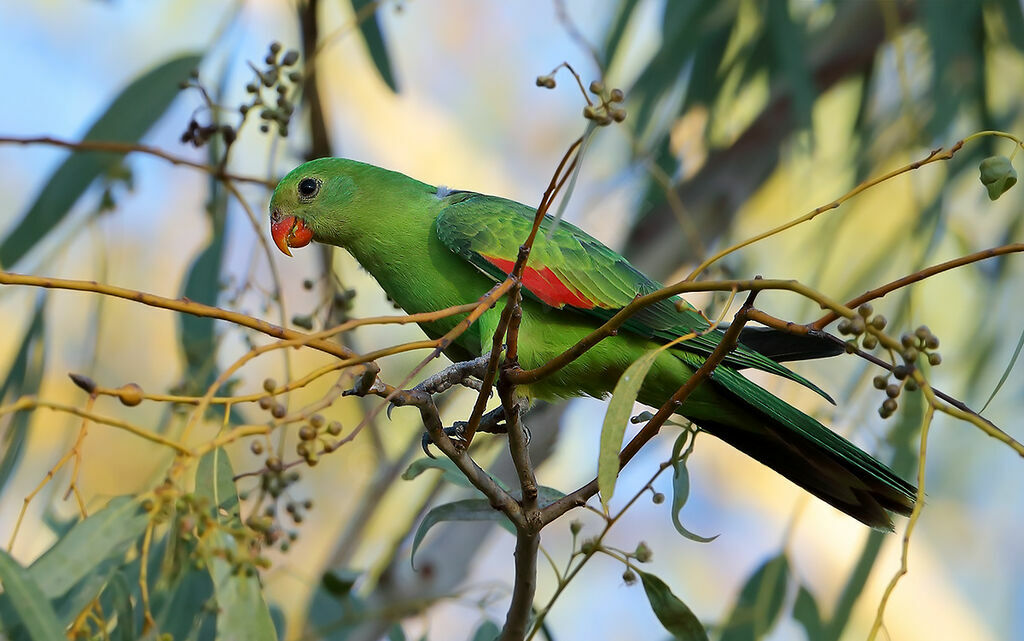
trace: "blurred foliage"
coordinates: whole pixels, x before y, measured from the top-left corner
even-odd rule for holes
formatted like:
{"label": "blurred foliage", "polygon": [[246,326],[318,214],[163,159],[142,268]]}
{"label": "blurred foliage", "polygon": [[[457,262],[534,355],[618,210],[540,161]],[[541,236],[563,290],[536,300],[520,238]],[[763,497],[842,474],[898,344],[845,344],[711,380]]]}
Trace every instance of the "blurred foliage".
{"label": "blurred foliage", "polygon": [[[734,236],[737,213],[777,172],[789,145],[814,147],[816,110],[827,93],[849,83],[859,87],[859,109],[854,119],[830,126],[850,128],[854,168],[850,181],[878,174],[895,154],[940,146],[980,129],[1012,130],[1023,114],[1020,100],[994,104],[992,96],[1005,82],[993,68],[995,58],[1020,66],[1024,49],[1024,17],[1016,0],[866,2],[742,0],[668,0],[659,17],[661,41],[633,78],[616,78],[631,43],[631,29],[648,2],[621,0],[609,23],[597,60],[626,92],[634,164],[645,169],[645,185],[624,251],[654,277],[665,277],[680,266],[680,247],[690,247],[686,262],[695,262],[711,247]],[[238,494],[228,453],[216,448],[199,461],[192,490],[159,480],[156,491],[114,498],[63,532],[40,558],[25,564],[0,551],[2,631],[11,639],[60,639],[68,629],[77,638],[270,639],[275,638],[404,639],[401,621],[422,614],[437,604],[461,598],[470,558],[481,545],[482,529],[456,539],[452,527],[437,537],[440,548],[466,557],[446,568],[424,567],[423,573],[450,571],[428,589],[401,585],[404,569],[430,529],[449,521],[485,520],[509,528],[509,522],[478,495],[436,504],[437,495],[467,485],[449,461],[411,460],[417,442],[399,454],[377,451],[381,465],[373,481],[360,488],[363,512],[337,546],[351,550],[368,535],[365,524],[399,477],[424,485],[407,507],[405,533],[358,569],[342,551],[317,570],[322,576],[303,615],[288,617],[264,598],[259,573],[271,548],[284,553],[293,533],[258,519],[282,519],[262,499],[287,493],[286,475],[263,476],[258,492]],[[667,583],[648,571],[638,574],[657,619],[675,639],[751,640],[765,638],[789,614],[811,641],[841,639],[887,535],[869,534],[835,603],[826,603],[795,573],[785,550],[765,561],[743,580],[734,603],[717,621],[701,621]],[[0,245],[0,263],[9,269],[56,231],[81,196],[124,161],[120,153],[78,151],[62,162]],[[197,53],[170,58],[126,85],[84,135],[83,140],[135,143],[160,119],[193,69],[210,63]],[[189,300],[212,305],[225,302],[224,278],[229,201],[222,174],[210,173],[206,212],[210,233],[184,275],[180,291]],[[39,297],[11,361],[0,394],[4,404],[39,393],[46,344],[45,297]],[[179,334],[184,367],[179,393],[198,394],[217,378],[220,343],[213,320],[182,315]],[[386,37],[385,1],[350,0],[362,38],[378,75],[392,91],[399,92],[394,54],[403,43]],[[914,472],[923,405],[922,394],[911,394],[885,438],[893,469],[905,477]],[[944,232],[965,249],[974,245],[963,229],[949,227],[939,189],[922,199],[912,234],[927,241],[910,264],[924,264]],[[23,460],[30,413],[20,411],[0,428],[0,490]],[[329,79],[308,73],[298,109],[307,119],[299,135],[313,150],[330,148],[320,110],[306,104]],[[674,469],[672,521],[681,536],[708,542],[684,529],[678,517],[690,491],[683,432],[668,465]],[[954,157],[943,182],[954,185],[993,152],[996,138],[987,138]],[[981,163],[982,182],[996,197],[1017,182],[1010,156]],[[332,275],[329,257],[324,262],[325,317],[337,319],[352,299]],[[603,451],[602,501],[611,500],[622,430],[608,434]],[[845,296],[876,283],[891,266],[879,258],[848,274]],[[616,428],[624,426],[637,390],[616,392],[608,416]],[[209,143],[209,166],[223,170],[236,132]],[[1012,276],[999,258],[981,269],[993,292]],[[318,2],[301,3],[297,26],[316,36]],[[494,639],[500,628],[487,618],[474,629],[473,640]],[[966,368],[980,368],[996,348],[990,339]],[[1006,241],[1019,237],[1019,215],[1001,231]],[[977,315],[976,334],[986,337],[990,315]],[[212,109],[211,133],[220,131],[222,112]],[[818,242],[828,252],[838,222]],[[634,363],[637,388],[649,362]],[[697,137],[680,132],[690,123],[700,124]],[[569,560],[590,558],[581,543]],[[628,573],[640,555],[625,555]],[[271,293],[263,309],[281,303]],[[1016,352],[1002,376],[1005,381],[1016,360]],[[296,529],[302,517],[289,507]],[[719,269],[737,269],[732,258]],[[549,500],[561,493],[545,488]],[[899,314],[909,314],[907,297]]]}

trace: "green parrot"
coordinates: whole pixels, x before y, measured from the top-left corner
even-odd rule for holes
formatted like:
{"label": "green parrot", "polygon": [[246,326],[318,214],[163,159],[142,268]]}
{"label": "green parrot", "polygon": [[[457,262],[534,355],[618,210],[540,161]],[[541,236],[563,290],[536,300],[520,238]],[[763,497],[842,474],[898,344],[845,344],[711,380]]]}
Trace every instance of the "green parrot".
{"label": "green parrot", "polygon": [[[396,172],[347,159],[323,158],[300,165],[277,185],[270,202],[271,235],[283,253],[315,241],[347,249],[406,313],[427,312],[475,301],[509,273],[534,220],[535,209],[504,198],[428,185]],[[834,345],[760,328],[741,335],[741,343],[676,412],[838,509],[874,528],[892,530],[889,511],[908,516],[915,501],[916,489],[870,455],[810,417],[744,377],[738,370],[752,368],[783,376],[827,396],[814,385],[777,362],[837,354]],[[638,296],[662,287],[606,246],[571,224],[547,218],[541,227],[522,278],[524,296],[518,355],[523,368],[538,367],[570,347]],[[649,306],[630,318],[617,335],[607,338],[553,375],[519,390],[528,397],[547,400],[579,396],[605,397],[628,366],[647,352],[683,334],[706,331],[709,323],[696,309],[677,298]],[[678,389],[722,339],[722,330],[714,330],[661,351],[646,377],[638,397],[640,402],[657,407]],[[500,305],[487,312],[445,352],[452,360],[465,360],[489,352],[500,313]],[[437,338],[455,326],[460,316],[419,324],[428,336]]]}

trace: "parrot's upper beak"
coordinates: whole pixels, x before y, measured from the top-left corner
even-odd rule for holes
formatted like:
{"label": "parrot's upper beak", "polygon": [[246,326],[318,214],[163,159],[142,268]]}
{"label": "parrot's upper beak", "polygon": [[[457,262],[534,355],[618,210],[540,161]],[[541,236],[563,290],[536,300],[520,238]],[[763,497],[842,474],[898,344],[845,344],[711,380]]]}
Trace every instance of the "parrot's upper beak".
{"label": "parrot's upper beak", "polygon": [[276,208],[271,214],[271,234],[276,245],[284,254],[291,256],[290,248],[303,247],[311,242],[313,233],[303,220],[294,216],[283,216]]}

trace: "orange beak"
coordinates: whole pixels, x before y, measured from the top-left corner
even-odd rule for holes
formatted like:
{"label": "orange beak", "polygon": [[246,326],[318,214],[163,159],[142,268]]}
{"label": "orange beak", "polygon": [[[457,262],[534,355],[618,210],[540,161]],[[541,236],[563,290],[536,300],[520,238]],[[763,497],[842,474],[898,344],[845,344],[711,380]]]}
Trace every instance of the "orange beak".
{"label": "orange beak", "polygon": [[297,248],[305,246],[311,242],[313,233],[303,220],[294,216],[288,216],[282,217],[279,211],[275,210],[271,214],[271,235],[276,245],[284,254],[291,256],[290,248]]}

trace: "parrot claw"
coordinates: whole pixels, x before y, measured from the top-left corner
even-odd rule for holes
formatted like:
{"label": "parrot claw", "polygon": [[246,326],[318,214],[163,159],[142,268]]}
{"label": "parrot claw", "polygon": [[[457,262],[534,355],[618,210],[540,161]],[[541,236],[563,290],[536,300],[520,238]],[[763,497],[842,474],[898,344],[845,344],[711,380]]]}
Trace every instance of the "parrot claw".
{"label": "parrot claw", "polygon": [[[444,428],[444,432],[451,440],[461,443],[465,443],[465,439],[463,435],[466,422],[456,422],[453,426]],[[431,458],[437,458],[429,451],[429,446],[434,443],[432,438],[429,433],[425,431],[422,436],[421,441],[421,446],[425,454]]]}
{"label": "parrot claw", "polygon": [[[478,433],[500,434],[508,434],[508,428],[504,420],[504,408],[499,407],[484,415],[477,430]],[[458,443],[465,444],[464,431],[467,423],[460,421],[449,427],[444,428],[444,432],[449,438]],[[429,433],[425,431],[421,439],[421,446],[425,454],[431,458],[437,458],[429,451],[429,446],[434,443]],[[532,439],[532,433],[524,423],[522,427],[526,444],[529,445]]]}
{"label": "parrot claw", "polygon": [[397,406],[392,402],[390,402],[387,407],[386,410],[386,415],[389,420],[393,419],[392,418],[392,413],[393,409]]}

